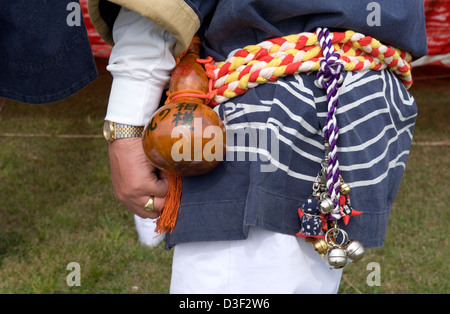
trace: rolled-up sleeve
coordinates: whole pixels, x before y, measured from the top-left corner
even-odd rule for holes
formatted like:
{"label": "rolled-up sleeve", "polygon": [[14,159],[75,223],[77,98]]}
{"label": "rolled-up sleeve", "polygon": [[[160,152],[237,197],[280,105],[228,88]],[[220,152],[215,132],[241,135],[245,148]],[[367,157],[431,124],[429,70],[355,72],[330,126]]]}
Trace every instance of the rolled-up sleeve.
{"label": "rolled-up sleeve", "polygon": [[[189,46],[193,37],[200,27],[201,19],[200,15],[205,14],[215,6],[216,0],[197,0],[193,1],[177,0],[88,0],[89,15],[93,24],[102,38],[111,45],[115,45],[115,37],[113,39],[111,23],[115,18],[115,10],[110,10],[111,6],[119,6],[137,12],[157,25],[170,32],[176,38],[176,42],[173,51],[174,56],[178,56],[186,50]],[[200,3],[206,8],[203,13],[199,9]]]}
{"label": "rolled-up sleeve", "polygon": [[134,125],[147,125],[160,102],[161,96],[170,78],[171,71],[175,65],[175,60],[173,56],[173,50],[176,40],[172,34],[141,15],[122,7],[114,24],[113,32],[114,44],[107,69],[112,74],[113,78],[107,112],[105,120]]}

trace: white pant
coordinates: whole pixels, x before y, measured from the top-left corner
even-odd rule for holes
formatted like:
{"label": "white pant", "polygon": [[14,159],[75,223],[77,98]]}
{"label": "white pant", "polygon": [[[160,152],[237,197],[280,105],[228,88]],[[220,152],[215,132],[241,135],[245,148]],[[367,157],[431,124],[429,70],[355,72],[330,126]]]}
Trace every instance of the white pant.
{"label": "white pant", "polygon": [[145,219],[138,216],[134,214],[134,219],[137,232],[140,243],[151,247],[156,246],[162,241],[164,240],[164,235],[159,235],[155,231],[156,223],[156,219]]}
{"label": "white pant", "polygon": [[311,243],[306,243],[303,238],[276,233],[256,228],[251,228],[248,239],[236,241],[201,242],[177,244],[174,251],[170,292],[174,294],[188,293],[217,294],[229,293],[241,294],[252,293],[256,294],[333,293],[337,293],[343,270],[330,269],[318,253],[314,251]]}

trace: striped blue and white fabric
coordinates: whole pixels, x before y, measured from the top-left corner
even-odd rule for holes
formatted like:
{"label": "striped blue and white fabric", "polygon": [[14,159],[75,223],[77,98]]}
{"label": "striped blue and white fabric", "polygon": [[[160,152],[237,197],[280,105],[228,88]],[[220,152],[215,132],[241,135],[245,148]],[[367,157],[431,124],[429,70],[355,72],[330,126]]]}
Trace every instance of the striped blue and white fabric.
{"label": "striped blue and white fabric", "polygon": [[[300,229],[298,207],[312,192],[312,186],[321,168],[320,163],[324,155],[323,129],[327,114],[326,91],[315,86],[316,74],[312,73],[286,77],[250,90],[246,93],[215,108],[227,126],[227,158],[212,173],[202,176],[184,178],[182,202],[176,227],[167,238],[167,247],[183,242],[245,239],[251,226],[290,235],[297,233]],[[377,71],[346,72],[343,85],[340,89],[339,104],[336,114],[339,127],[338,156],[342,177],[352,187],[350,195],[353,208],[364,213],[352,218],[346,227],[341,221],[338,225],[349,233],[350,238],[361,241],[366,248],[383,246],[390,212],[401,182],[408,158],[417,110],[413,97],[408,93],[398,78],[388,70]]]}

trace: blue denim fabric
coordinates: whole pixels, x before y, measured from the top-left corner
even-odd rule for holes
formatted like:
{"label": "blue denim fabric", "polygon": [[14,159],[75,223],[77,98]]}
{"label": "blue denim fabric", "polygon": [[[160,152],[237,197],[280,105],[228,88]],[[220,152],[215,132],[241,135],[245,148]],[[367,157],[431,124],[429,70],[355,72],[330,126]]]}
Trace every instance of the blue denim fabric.
{"label": "blue denim fabric", "polygon": [[[217,61],[224,61],[231,51],[269,39],[304,32],[314,32],[317,27],[325,27],[336,31],[352,30],[377,39],[384,43],[409,52],[416,58],[427,55],[427,46],[423,0],[388,0],[366,1],[344,0],[337,1],[325,0],[308,1],[304,0],[289,1],[259,0],[184,0],[197,14],[201,27],[198,33],[202,40],[206,56],[211,56]],[[99,10],[102,17],[111,29],[119,7],[105,0],[99,0]],[[374,25],[372,16],[379,13],[379,21]]]}
{"label": "blue denim fabric", "polygon": [[[206,50],[206,54],[211,56],[218,61],[224,60],[231,51],[272,38],[280,37],[301,32],[313,32],[318,27],[326,27],[332,30],[352,30],[375,38],[385,43],[410,52],[416,57],[424,56],[427,52],[427,48],[423,0],[388,0],[366,1],[344,0],[337,1],[323,0],[306,1],[302,0],[293,1],[255,0],[185,0],[197,14],[202,25],[200,32]],[[374,26],[373,17],[374,13],[379,13],[380,20]]]}
{"label": "blue denim fabric", "polygon": [[42,104],[56,101],[66,98],[92,82],[98,76],[82,15],[80,19],[81,26],[68,26],[67,17],[73,11],[66,8],[69,3],[78,3],[78,1],[50,0],[40,1],[14,0],[14,1],[0,1],[0,96],[31,104]]}

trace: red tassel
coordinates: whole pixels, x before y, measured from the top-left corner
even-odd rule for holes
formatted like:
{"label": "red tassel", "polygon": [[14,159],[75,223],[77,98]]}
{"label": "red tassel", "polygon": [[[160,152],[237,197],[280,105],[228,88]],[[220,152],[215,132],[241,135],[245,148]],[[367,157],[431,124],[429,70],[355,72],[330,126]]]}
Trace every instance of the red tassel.
{"label": "red tassel", "polygon": [[169,183],[169,188],[164,200],[162,212],[160,216],[157,221],[155,230],[158,234],[167,233],[171,233],[176,223],[178,214],[179,207],[181,202],[182,186],[182,176],[165,173]]}

